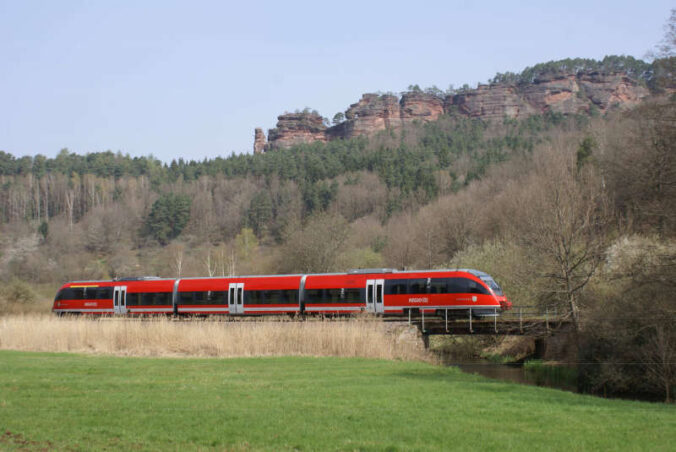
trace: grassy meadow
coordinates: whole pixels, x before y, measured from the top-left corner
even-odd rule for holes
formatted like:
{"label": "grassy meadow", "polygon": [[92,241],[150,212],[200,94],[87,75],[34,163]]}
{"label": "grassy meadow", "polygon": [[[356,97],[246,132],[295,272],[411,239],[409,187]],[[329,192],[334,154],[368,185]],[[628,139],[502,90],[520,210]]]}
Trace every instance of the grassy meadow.
{"label": "grassy meadow", "polygon": [[0,317],[0,450],[97,450],[101,449],[174,450],[427,450],[622,449],[669,450],[676,441],[676,406],[602,399],[554,390],[493,381],[439,365],[413,333],[367,318],[346,321],[307,321],[174,322],[164,317],[145,321],[126,319],[95,319],[38,315],[11,315]]}
{"label": "grassy meadow", "polygon": [[422,362],[352,358],[277,357],[221,359],[141,358],[7,351],[0,351],[0,449],[56,449],[79,450],[104,449],[167,450],[466,450],[672,450],[676,440],[676,406],[604,399],[542,388],[503,383]]}

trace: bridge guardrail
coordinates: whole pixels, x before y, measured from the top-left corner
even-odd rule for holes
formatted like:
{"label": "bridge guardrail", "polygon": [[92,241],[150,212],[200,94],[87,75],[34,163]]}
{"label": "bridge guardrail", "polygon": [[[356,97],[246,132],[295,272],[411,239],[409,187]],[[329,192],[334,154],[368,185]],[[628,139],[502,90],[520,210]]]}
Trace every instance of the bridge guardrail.
{"label": "bridge guardrail", "polygon": [[[559,323],[566,318],[562,314],[561,310],[556,307],[544,306],[528,305],[526,306],[515,306],[506,311],[501,311],[496,306],[493,313],[486,314],[487,308],[468,309],[468,314],[465,320],[461,318],[455,317],[450,320],[455,321],[468,322],[469,332],[473,334],[474,330],[473,325],[479,323],[485,330],[486,320],[492,318],[493,329],[496,334],[498,333],[498,324],[514,324],[518,321],[518,329],[521,334],[526,330],[536,326],[544,327],[547,332],[550,331],[550,323]],[[414,320],[420,320],[420,326],[421,332],[426,333],[426,320],[428,325],[432,323],[438,324],[438,315],[433,317],[427,316],[427,320],[423,310],[419,319]],[[454,312],[454,309],[442,309],[442,316],[445,332],[449,334],[449,312]],[[409,316],[408,321],[411,325],[413,321],[409,310]],[[479,320],[474,319],[475,316],[480,317]]]}

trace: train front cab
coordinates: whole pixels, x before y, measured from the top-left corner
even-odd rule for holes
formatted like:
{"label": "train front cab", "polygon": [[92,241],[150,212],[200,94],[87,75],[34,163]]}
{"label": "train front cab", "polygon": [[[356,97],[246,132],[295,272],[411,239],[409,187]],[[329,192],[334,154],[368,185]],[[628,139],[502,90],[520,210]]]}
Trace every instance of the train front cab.
{"label": "train front cab", "polygon": [[52,308],[52,312],[58,315],[93,314],[111,314],[114,312],[113,303],[113,288],[109,282],[74,282],[65,284],[60,288],[55,297]]}
{"label": "train front cab", "polygon": [[[476,270],[465,269],[431,272],[397,272],[382,275],[384,282],[382,290],[384,295],[383,313],[397,315],[416,315],[422,314],[449,317],[464,317],[470,314],[474,317],[496,316],[512,305],[506,299],[499,285],[487,274]],[[378,302],[379,279],[373,279],[373,301]]]}

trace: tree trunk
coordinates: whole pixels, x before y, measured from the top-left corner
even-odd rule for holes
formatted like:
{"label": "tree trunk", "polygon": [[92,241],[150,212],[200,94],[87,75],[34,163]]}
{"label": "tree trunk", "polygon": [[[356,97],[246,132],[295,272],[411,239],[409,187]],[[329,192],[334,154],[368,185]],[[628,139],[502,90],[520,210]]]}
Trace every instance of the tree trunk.
{"label": "tree trunk", "polygon": [[671,382],[668,380],[670,379],[665,379],[665,403],[671,403]]}

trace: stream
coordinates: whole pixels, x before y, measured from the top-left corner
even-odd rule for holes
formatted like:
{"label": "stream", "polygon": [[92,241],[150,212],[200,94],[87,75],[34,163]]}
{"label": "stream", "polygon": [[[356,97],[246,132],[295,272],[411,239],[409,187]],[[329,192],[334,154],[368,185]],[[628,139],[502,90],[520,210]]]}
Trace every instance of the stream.
{"label": "stream", "polygon": [[570,382],[556,375],[544,375],[540,372],[529,371],[523,367],[523,364],[505,364],[497,363],[486,360],[473,360],[471,361],[456,362],[450,361],[444,363],[449,366],[455,366],[459,368],[464,372],[472,374],[477,374],[492,379],[528,385],[548,387],[578,393],[577,385]]}

